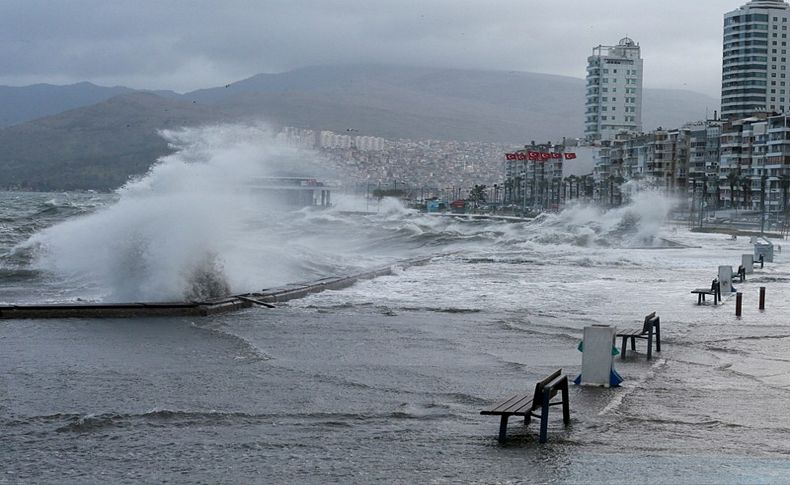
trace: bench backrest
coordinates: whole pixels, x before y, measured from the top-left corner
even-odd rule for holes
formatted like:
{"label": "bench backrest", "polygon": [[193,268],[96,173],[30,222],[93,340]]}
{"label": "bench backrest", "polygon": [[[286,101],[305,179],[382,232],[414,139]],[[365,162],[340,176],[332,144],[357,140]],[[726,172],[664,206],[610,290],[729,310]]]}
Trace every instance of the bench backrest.
{"label": "bench backrest", "polygon": [[645,317],[643,325],[642,334],[648,334],[653,326],[658,322],[659,318],[656,314],[656,312],[652,312],[652,313],[646,316]]}
{"label": "bench backrest", "polygon": [[[543,402],[544,390],[546,387],[551,385],[553,381],[560,377],[563,369],[558,369],[549,376],[536,384],[533,398],[532,409],[536,409],[541,407]],[[549,397],[550,400],[557,393],[557,389],[552,387]]]}

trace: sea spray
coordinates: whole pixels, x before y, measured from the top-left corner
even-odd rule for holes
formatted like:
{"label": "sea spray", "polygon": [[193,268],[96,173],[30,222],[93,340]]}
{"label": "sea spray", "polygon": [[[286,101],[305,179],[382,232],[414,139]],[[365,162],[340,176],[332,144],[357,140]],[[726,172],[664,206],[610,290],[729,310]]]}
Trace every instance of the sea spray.
{"label": "sea spray", "polygon": [[[159,160],[147,173],[118,189],[118,201],[87,216],[73,218],[36,234],[25,244],[36,252],[34,267],[66,277],[90,281],[96,299],[107,301],[152,301],[200,299],[223,295],[233,291],[247,291],[299,278],[305,273],[299,259],[315,249],[298,238],[298,229],[282,227],[291,216],[284,215],[262,194],[253,194],[249,189],[249,181],[255,178],[281,174],[284,170],[290,175],[314,175],[320,168],[309,165],[317,159],[316,155],[279,143],[265,126],[224,125],[162,132],[176,152]],[[289,248],[288,234],[293,236],[293,247]]]}
{"label": "sea spray", "polygon": [[531,239],[546,244],[569,243],[578,246],[623,247],[653,245],[658,244],[657,236],[662,225],[677,202],[667,197],[657,190],[643,189],[634,194],[626,205],[606,210],[594,205],[583,203],[573,203],[557,214],[548,214],[536,220],[533,225],[535,230]]}

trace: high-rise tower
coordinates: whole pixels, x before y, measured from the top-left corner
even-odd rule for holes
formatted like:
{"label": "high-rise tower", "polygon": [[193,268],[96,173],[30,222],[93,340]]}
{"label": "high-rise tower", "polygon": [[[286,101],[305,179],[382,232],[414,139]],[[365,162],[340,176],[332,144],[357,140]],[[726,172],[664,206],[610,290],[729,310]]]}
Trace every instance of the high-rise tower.
{"label": "high-rise tower", "polygon": [[615,46],[599,46],[594,48],[592,56],[588,57],[587,79],[585,136],[590,141],[610,139],[613,135],[621,131],[641,131],[643,62],[640,56],[640,46],[631,39],[626,37]]}
{"label": "high-rise tower", "polygon": [[756,110],[765,110],[781,112],[790,112],[790,97],[788,52],[788,37],[790,25],[790,6],[782,0],[753,0],[745,5],[724,15],[723,58],[721,111],[723,118],[742,118],[750,115]]}

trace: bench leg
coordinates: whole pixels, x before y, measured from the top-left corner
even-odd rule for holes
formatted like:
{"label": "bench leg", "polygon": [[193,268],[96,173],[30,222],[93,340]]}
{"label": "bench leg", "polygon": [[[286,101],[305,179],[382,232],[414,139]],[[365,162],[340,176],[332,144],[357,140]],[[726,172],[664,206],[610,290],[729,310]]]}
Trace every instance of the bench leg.
{"label": "bench leg", "polygon": [[635,352],[636,351],[636,347],[635,342],[636,341],[635,337],[632,336],[631,339],[631,350]]}
{"label": "bench leg", "polygon": [[567,378],[563,382],[561,390],[562,396],[563,419],[564,425],[567,426],[570,424],[569,398],[568,382]]}
{"label": "bench leg", "polygon": [[623,335],[622,339],[621,352],[621,359],[625,359],[626,358],[627,348],[627,337]]}
{"label": "bench leg", "polygon": [[656,350],[657,352],[661,352],[661,348],[660,327],[660,318],[655,324],[656,345]]}
{"label": "bench leg", "polygon": [[524,421],[524,425],[527,426],[530,424],[531,420],[531,413],[530,415],[529,413],[525,415]]}
{"label": "bench leg", "polygon": [[704,294],[700,293],[698,293],[698,305],[702,305],[705,300],[705,298]]}
{"label": "bench leg", "polygon": [[547,439],[548,416],[549,414],[549,399],[548,393],[544,393],[541,415],[541,419],[540,434],[539,441],[541,444],[546,443]]}
{"label": "bench leg", "polygon": [[499,434],[498,440],[500,444],[504,444],[506,441],[506,433],[509,415],[503,415],[501,416]]}
{"label": "bench leg", "polygon": [[652,353],[653,333],[653,329],[651,328],[648,333],[647,344],[647,360],[651,360],[652,358]]}

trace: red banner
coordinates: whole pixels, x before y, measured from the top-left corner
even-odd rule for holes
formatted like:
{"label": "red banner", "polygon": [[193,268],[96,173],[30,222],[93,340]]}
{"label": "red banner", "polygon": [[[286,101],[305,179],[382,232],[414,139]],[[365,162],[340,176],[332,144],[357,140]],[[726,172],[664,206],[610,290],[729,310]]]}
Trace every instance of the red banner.
{"label": "red banner", "polygon": [[560,159],[571,160],[576,159],[576,154],[571,152],[561,153],[540,152],[534,151],[528,151],[526,152],[506,153],[506,160],[525,160],[543,162],[552,159]]}

